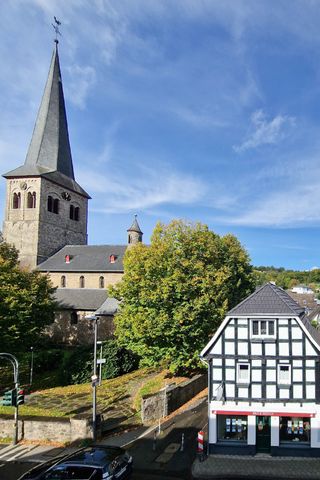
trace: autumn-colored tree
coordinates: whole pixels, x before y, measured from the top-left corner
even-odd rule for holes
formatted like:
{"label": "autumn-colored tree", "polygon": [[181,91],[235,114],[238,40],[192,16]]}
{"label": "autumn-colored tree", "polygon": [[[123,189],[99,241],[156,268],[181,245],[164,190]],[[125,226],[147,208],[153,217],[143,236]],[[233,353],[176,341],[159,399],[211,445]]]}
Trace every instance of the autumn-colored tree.
{"label": "autumn-colored tree", "polygon": [[199,364],[198,354],[207,342],[209,337],[218,327],[226,312],[254,290],[252,270],[247,253],[236,238],[231,235],[221,237],[209,230],[207,226],[199,223],[192,224],[181,221],[173,221],[167,225],[159,223],[154,230],[150,245],[139,244],[128,249],[124,261],[124,275],[122,281],[110,289],[110,294],[121,300],[120,309],[115,318],[116,335],[120,343],[141,356],[143,365],[154,365],[161,361],[168,363],[172,372],[195,369]]}
{"label": "autumn-colored tree", "polygon": [[31,272],[20,268],[18,260],[18,252],[15,247],[10,245],[5,242],[0,242],[0,328],[1,350],[11,353],[34,345],[39,341],[39,337],[45,325],[53,321],[54,315],[54,302],[52,296],[54,291],[47,276],[43,276],[38,272]]}

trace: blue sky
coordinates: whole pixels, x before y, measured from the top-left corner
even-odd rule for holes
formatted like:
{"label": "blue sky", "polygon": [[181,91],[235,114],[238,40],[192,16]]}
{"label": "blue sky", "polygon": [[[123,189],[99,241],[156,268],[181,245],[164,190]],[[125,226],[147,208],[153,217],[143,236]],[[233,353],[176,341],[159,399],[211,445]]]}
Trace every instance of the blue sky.
{"label": "blue sky", "polygon": [[[168,223],[173,217],[203,222],[219,234],[235,233],[248,251],[254,265],[273,265],[304,270],[320,265],[320,134],[320,4],[312,0],[172,0],[10,0],[1,4],[2,23],[0,49],[2,61],[0,73],[0,170],[5,172],[24,162],[48,71],[53,45],[53,14],[62,21],[59,49],[76,180],[93,196],[89,208],[89,243],[126,243],[126,229],[136,212],[147,243],[157,220]],[[5,183],[2,179],[0,189],[2,222],[4,206]]]}

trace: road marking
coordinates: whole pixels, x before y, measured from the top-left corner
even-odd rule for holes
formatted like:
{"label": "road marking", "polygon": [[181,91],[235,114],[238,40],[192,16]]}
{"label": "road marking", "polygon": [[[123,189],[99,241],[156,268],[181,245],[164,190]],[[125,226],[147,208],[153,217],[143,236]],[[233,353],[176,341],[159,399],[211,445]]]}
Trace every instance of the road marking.
{"label": "road marking", "polygon": [[168,463],[176,452],[179,451],[180,447],[180,444],[178,443],[173,443],[168,445],[162,454],[155,459],[155,462],[160,463]]}

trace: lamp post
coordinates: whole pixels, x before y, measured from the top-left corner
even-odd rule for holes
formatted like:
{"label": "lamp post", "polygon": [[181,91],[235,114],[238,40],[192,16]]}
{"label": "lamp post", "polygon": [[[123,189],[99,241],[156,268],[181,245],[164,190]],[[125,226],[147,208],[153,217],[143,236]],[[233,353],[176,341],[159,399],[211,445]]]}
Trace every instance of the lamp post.
{"label": "lamp post", "polygon": [[92,382],[92,404],[93,408],[92,409],[93,437],[93,441],[96,441],[96,411],[97,407],[96,388],[98,382],[97,369],[97,333],[98,317],[94,315],[90,315],[85,317],[88,320],[93,321],[94,331],[94,355],[93,370],[93,374],[91,378]]}
{"label": "lamp post", "polygon": [[[17,397],[19,389],[19,364],[17,358],[13,355],[9,353],[2,352],[1,354],[0,352],[0,357],[6,358],[6,359],[10,361],[13,367],[14,375],[15,393],[15,397],[17,400]],[[19,402],[15,401],[14,422],[14,428],[13,445],[16,445],[18,442],[18,403]]]}

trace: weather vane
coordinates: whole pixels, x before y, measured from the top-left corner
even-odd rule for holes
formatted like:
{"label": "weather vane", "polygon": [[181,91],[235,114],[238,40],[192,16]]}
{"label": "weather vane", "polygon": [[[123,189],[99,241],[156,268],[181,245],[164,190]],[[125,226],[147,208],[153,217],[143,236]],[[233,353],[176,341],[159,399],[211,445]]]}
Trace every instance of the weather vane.
{"label": "weather vane", "polygon": [[61,24],[61,23],[54,15],[54,24],[52,23],[53,28],[54,28],[55,34],[55,38],[54,42],[57,44],[59,43],[58,39],[58,35],[62,36],[61,35],[61,32],[59,31],[59,27]]}

